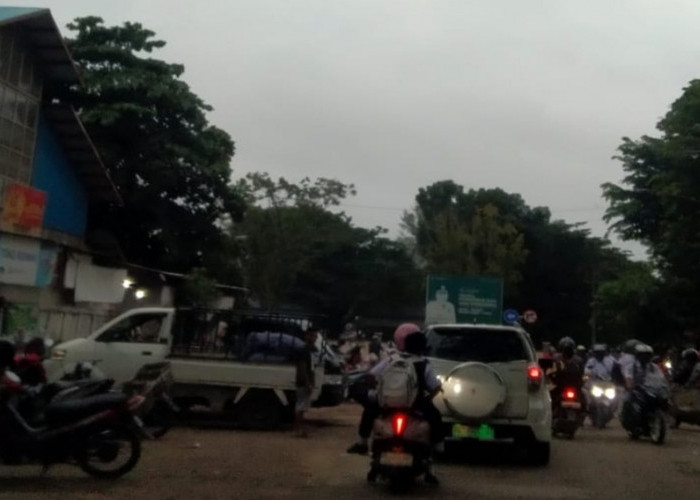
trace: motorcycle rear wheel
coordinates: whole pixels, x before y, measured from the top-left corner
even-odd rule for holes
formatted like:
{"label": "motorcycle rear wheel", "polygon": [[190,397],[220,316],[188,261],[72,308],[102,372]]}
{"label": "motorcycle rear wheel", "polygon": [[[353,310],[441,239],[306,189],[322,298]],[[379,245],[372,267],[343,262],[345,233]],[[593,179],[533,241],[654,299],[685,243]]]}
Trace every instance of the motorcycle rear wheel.
{"label": "motorcycle rear wheel", "polygon": [[[141,443],[139,437],[133,429],[120,425],[114,425],[96,432],[87,438],[84,447],[76,457],[80,468],[88,474],[94,477],[104,479],[112,479],[117,478],[131,471],[139,461],[141,453]],[[125,460],[113,468],[114,463],[120,459],[122,449],[126,452],[124,456]]]}
{"label": "motorcycle rear wheel", "polygon": [[662,412],[657,410],[652,417],[649,428],[649,435],[653,443],[660,445],[664,443],[666,438],[667,426],[665,416]]}

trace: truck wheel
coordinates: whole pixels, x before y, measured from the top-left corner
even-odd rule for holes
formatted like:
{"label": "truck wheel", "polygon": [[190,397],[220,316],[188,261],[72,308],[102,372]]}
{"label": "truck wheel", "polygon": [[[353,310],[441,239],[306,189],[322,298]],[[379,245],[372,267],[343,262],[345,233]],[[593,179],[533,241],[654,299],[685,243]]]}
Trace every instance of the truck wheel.
{"label": "truck wheel", "polygon": [[255,390],[250,390],[235,407],[239,422],[243,427],[251,429],[268,429],[278,427],[282,419],[283,407],[275,393],[271,391]]}

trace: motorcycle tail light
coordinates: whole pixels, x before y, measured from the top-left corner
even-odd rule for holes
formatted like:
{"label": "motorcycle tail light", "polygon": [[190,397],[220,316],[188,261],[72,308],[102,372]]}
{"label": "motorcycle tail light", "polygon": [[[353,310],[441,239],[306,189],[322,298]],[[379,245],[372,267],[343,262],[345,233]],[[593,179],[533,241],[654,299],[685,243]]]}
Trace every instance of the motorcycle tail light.
{"label": "motorcycle tail light", "polygon": [[404,431],[405,431],[407,420],[406,416],[402,414],[397,414],[392,417],[392,425],[395,436],[402,436]]}
{"label": "motorcycle tail light", "polygon": [[568,388],[564,390],[563,395],[564,399],[567,400],[575,400],[577,396],[577,393],[575,389],[571,388]]}

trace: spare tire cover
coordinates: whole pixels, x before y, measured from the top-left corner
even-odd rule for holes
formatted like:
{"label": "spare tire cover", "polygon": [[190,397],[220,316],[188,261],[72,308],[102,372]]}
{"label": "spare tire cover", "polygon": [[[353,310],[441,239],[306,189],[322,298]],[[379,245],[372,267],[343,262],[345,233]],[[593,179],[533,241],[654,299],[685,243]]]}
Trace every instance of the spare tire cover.
{"label": "spare tire cover", "polygon": [[456,416],[471,419],[483,418],[492,414],[498,406],[504,403],[506,398],[506,386],[500,375],[492,368],[485,364],[476,362],[468,362],[459,365],[451,371],[443,384],[443,400],[447,409]]}

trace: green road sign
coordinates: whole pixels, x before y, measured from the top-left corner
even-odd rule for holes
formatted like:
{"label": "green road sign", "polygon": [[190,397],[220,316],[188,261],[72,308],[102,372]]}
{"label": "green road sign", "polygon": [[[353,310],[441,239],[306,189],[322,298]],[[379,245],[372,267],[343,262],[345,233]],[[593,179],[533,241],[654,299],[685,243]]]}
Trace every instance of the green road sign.
{"label": "green road sign", "polygon": [[425,324],[468,323],[502,324],[503,281],[501,278],[478,276],[444,276],[428,275],[425,320]]}

